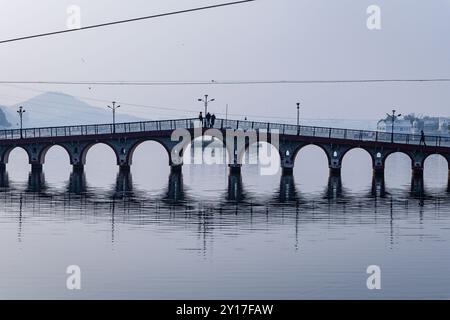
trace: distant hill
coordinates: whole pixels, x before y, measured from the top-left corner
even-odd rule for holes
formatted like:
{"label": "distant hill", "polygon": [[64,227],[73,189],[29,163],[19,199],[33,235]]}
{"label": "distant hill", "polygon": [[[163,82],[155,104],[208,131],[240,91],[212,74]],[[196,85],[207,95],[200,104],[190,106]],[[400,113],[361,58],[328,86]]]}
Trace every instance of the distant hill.
{"label": "distant hill", "polygon": [[[82,124],[95,124],[108,123],[112,122],[112,114],[110,109],[95,107],[68,94],[53,92],[48,92],[39,95],[28,100],[6,108],[4,110],[8,121],[12,123],[14,127],[17,127],[18,119],[17,110],[19,106],[24,106],[26,111],[23,117],[23,123],[24,127],[36,127],[59,126]],[[120,112],[124,109],[119,109],[116,113],[116,122],[125,122],[142,121],[143,119]],[[1,122],[1,113],[0,115],[0,124]]]}
{"label": "distant hill", "polygon": [[3,106],[0,106],[0,128],[7,128],[11,127],[11,123],[8,121],[8,117],[6,112],[4,111],[7,110],[7,107]]}

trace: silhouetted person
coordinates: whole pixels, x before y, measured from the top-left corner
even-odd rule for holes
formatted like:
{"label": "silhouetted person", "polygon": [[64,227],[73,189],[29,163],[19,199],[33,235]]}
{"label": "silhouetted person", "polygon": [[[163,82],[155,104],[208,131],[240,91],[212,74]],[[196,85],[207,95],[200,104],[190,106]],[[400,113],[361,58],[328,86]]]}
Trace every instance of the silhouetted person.
{"label": "silhouetted person", "polygon": [[211,120],[210,127],[213,128],[215,123],[216,117],[214,113],[211,117]]}
{"label": "silhouetted person", "polygon": [[424,144],[422,145],[426,146],[425,135],[423,130],[421,130],[421,134],[420,145]]}
{"label": "silhouetted person", "polygon": [[198,118],[200,122],[202,125],[202,127],[204,123],[202,122],[204,121],[202,112],[200,112]]}
{"label": "silhouetted person", "polygon": [[209,112],[206,114],[206,127],[210,127],[211,115]]}

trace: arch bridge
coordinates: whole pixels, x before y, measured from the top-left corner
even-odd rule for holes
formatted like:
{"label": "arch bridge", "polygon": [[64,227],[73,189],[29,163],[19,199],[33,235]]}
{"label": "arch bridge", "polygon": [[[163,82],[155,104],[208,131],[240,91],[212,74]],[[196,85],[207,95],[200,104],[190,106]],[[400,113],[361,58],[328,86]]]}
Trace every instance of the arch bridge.
{"label": "arch bridge", "polygon": [[67,152],[74,170],[82,171],[86,162],[86,155],[93,145],[100,143],[110,146],[114,152],[117,164],[122,171],[128,171],[132,165],[133,153],[139,144],[149,140],[159,142],[169,154],[169,164],[173,171],[180,171],[183,164],[183,150],[197,138],[203,135],[213,135],[221,139],[229,155],[227,161],[231,172],[240,173],[244,154],[253,143],[263,141],[272,144],[278,152],[283,175],[292,175],[296,156],[301,149],[308,145],[315,145],[321,148],[326,154],[331,175],[339,175],[345,154],[356,147],[367,151],[371,158],[374,174],[383,175],[387,156],[398,151],[405,154],[410,158],[414,176],[422,176],[425,161],[430,155],[437,154],[442,155],[447,161],[450,169],[450,137],[426,136],[425,143],[421,143],[421,136],[408,134],[394,134],[374,131],[292,125],[288,124],[234,120],[217,119],[212,128],[206,128],[196,119],[176,119],[170,120],[152,121],[112,124],[81,125],[57,127],[0,130],[0,170],[4,170],[8,162],[10,152],[18,146],[27,152],[32,171],[41,171],[44,164],[47,151],[54,145],[62,146]]}

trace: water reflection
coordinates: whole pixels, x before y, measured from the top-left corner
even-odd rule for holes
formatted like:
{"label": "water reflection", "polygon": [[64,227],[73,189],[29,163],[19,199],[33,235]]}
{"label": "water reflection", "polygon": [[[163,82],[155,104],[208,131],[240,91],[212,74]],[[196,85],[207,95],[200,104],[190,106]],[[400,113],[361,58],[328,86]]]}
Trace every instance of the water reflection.
{"label": "water reflection", "polygon": [[[171,172],[168,177],[167,187],[157,196],[149,196],[145,190],[138,189],[133,182],[132,173],[128,170],[121,170],[117,173],[114,185],[107,190],[90,187],[84,171],[73,170],[70,174],[64,189],[59,191],[48,185],[43,171],[30,171],[25,189],[25,193],[34,193],[48,196],[77,195],[84,199],[91,198],[98,199],[104,196],[108,199],[120,199],[136,201],[147,199],[154,201],[162,201],[171,205],[190,205],[196,202],[202,202],[201,196],[191,197],[184,184],[182,172]],[[268,194],[260,200],[262,204],[275,202],[280,204],[297,203],[307,204],[316,195],[316,202],[320,199],[334,200],[344,199],[348,202],[360,197],[368,198],[382,198],[399,196],[422,200],[436,197],[436,192],[427,192],[423,176],[412,176],[408,192],[404,193],[401,189],[390,189],[386,187],[385,177],[381,175],[374,175],[367,194],[362,189],[358,192],[351,192],[344,187],[340,175],[329,175],[328,183],[322,195],[308,194],[301,194],[293,175],[281,175],[279,183],[279,188],[275,193],[275,197]],[[226,195],[216,199],[215,203],[254,204],[261,205],[255,202],[253,194],[245,191],[242,174],[229,174]],[[21,185],[11,184],[7,170],[0,170],[0,187],[3,192],[14,192]],[[446,196],[450,191],[450,177],[445,190]],[[443,195],[437,195],[438,198]]]}
{"label": "water reflection", "polygon": [[326,192],[325,198],[330,199],[334,199],[343,198],[344,194],[342,184],[342,179],[340,175],[336,175],[332,174],[329,177],[328,182],[328,186]]}
{"label": "water reflection", "polygon": [[298,195],[295,183],[295,179],[293,175],[282,175],[280,179],[280,186],[279,190],[278,199],[277,200],[281,203],[296,201],[298,200]]}
{"label": "water reflection", "polygon": [[0,167],[0,189],[8,189],[10,185],[9,181],[9,177],[8,172],[3,168],[2,170]]}
{"label": "water reflection", "polygon": [[[405,194],[400,191],[394,194],[386,192],[385,182],[383,176],[373,176],[371,193],[346,194],[339,176],[330,175],[325,194],[309,195],[308,200],[299,201],[300,197],[293,176],[288,175],[280,177],[280,187],[275,197],[275,203],[272,196],[267,194],[266,201],[257,202],[253,200],[247,203],[243,201],[249,197],[245,195],[241,175],[229,175],[228,179],[229,183],[225,201],[220,200],[207,202],[186,195],[182,172],[169,174],[167,187],[158,198],[146,195],[145,191],[136,189],[132,181],[132,174],[128,171],[122,171],[117,174],[116,183],[110,190],[95,189],[87,187],[86,178],[84,172],[76,171],[72,172],[65,188],[59,191],[48,186],[43,172],[30,172],[27,186],[22,192],[15,186],[10,184],[7,172],[3,171],[0,176],[4,191],[8,196],[10,205],[19,204],[20,218],[22,214],[22,206],[37,201],[42,205],[47,201],[65,208],[72,207],[87,213],[101,211],[113,220],[124,212],[131,216],[139,217],[139,223],[146,223],[153,220],[142,219],[147,215],[180,212],[188,213],[197,219],[201,216],[203,228],[216,218],[215,214],[225,215],[229,214],[240,215],[239,221],[256,218],[273,219],[282,213],[287,220],[291,219],[297,223],[299,219],[299,209],[307,215],[309,209],[314,208],[332,216],[343,209],[342,204],[346,203],[345,209],[363,208],[370,211],[373,207],[382,212],[381,207],[385,206],[390,215],[389,219],[394,220],[394,210],[397,196],[407,202],[416,203],[418,199],[421,206],[428,204],[432,205],[438,202],[440,206],[450,205],[450,200],[446,193],[430,196],[425,193],[423,178],[417,177],[411,180],[409,197],[405,198]],[[329,199],[343,199],[345,194],[345,202],[330,202]],[[78,197],[70,197],[75,193]]]}
{"label": "water reflection", "polygon": [[374,174],[372,179],[372,183],[371,194],[373,197],[379,197],[384,198],[386,195],[385,182],[385,178],[384,174],[380,175],[381,174]]}
{"label": "water reflection", "polygon": [[119,170],[116,177],[115,184],[115,190],[114,188],[113,198],[121,198],[128,197],[132,198],[133,196],[133,188],[132,175],[130,170]]}
{"label": "water reflection", "polygon": [[27,192],[31,192],[42,193],[46,191],[48,187],[46,185],[44,172],[41,170],[33,170],[29,173],[27,189],[26,190]]}
{"label": "water reflection", "polygon": [[411,196],[416,198],[423,199],[427,196],[426,195],[424,184],[424,179],[422,175],[418,176],[413,175],[412,179],[411,180]]}
{"label": "water reflection", "polygon": [[183,176],[182,172],[180,171],[171,171],[169,178],[168,185],[165,198],[164,199],[169,203],[176,204],[180,204],[184,203],[185,199],[184,191]]}
{"label": "water reflection", "polygon": [[77,194],[81,194],[86,193],[87,189],[87,185],[85,171],[75,170],[71,172],[66,190],[70,193]]}
{"label": "water reflection", "polygon": [[[284,223],[295,223],[296,245],[298,249],[298,223],[313,218],[309,215],[315,211],[324,213],[332,217],[342,210],[356,212],[362,211],[389,212],[389,226],[393,228],[397,199],[403,199],[402,206],[409,202],[421,208],[421,217],[425,206],[450,207],[450,201],[448,195],[450,191],[450,180],[443,194],[426,194],[423,177],[412,177],[409,189],[393,189],[387,192],[384,176],[374,175],[370,190],[353,193],[346,191],[339,175],[330,175],[325,192],[314,194],[300,194],[293,175],[282,175],[275,196],[268,194],[265,199],[255,201],[250,193],[245,192],[241,174],[229,174],[226,194],[213,201],[204,201],[198,197],[191,197],[186,189],[181,172],[171,172],[168,177],[167,187],[157,196],[149,194],[133,185],[132,172],[124,170],[117,173],[115,184],[108,189],[89,188],[84,171],[72,171],[65,187],[59,190],[48,185],[43,171],[30,171],[26,188],[21,189],[20,185],[10,183],[7,170],[0,172],[0,186],[10,206],[18,205],[19,219],[18,239],[23,239],[22,221],[23,208],[38,201],[41,206],[50,205],[57,212],[59,207],[82,211],[87,215],[100,212],[111,222],[111,237],[113,242],[116,222],[119,215],[122,221],[125,212],[127,222],[141,224],[154,223],[153,215],[167,215],[167,222],[177,223],[176,213],[185,212],[185,217],[191,217],[193,222],[199,226],[202,236],[212,232],[217,222],[218,217],[233,215],[236,222],[246,224],[250,218],[251,223],[264,221],[268,223],[275,221],[279,215],[283,215]],[[346,201],[329,201],[341,199]],[[400,213],[403,208],[397,208]],[[95,217],[101,218],[102,214]]]}
{"label": "water reflection", "polygon": [[[187,294],[200,299],[216,294],[218,298],[312,298],[373,297],[373,292],[364,289],[367,264],[381,264],[389,269],[398,284],[382,290],[382,298],[448,297],[450,257],[448,253],[450,217],[450,181],[442,176],[443,171],[427,175],[425,180],[410,178],[410,163],[386,171],[386,177],[353,174],[351,179],[329,176],[326,167],[320,172],[263,178],[243,167],[243,175],[228,175],[227,167],[206,168],[202,166],[184,167],[184,173],[170,173],[165,162],[163,167],[143,167],[132,172],[120,171],[113,164],[100,181],[96,175],[48,165],[46,173],[25,175],[22,168],[8,167],[9,172],[0,170],[0,239],[3,245],[0,249],[0,295],[22,297],[39,292],[40,297],[65,298],[68,293],[59,281],[68,263],[82,263],[85,270],[103,270],[106,264],[117,277],[112,282],[109,277],[93,276],[90,291],[82,291],[82,297],[123,298],[123,291],[130,292],[130,298],[168,298],[160,293],[165,292],[172,298],[185,298]],[[315,158],[309,163],[302,163],[304,169],[318,165]]]}
{"label": "water reflection", "polygon": [[238,203],[243,201],[246,197],[243,186],[242,178],[242,174],[236,174],[230,173],[228,177],[228,187],[227,200],[230,201]]}

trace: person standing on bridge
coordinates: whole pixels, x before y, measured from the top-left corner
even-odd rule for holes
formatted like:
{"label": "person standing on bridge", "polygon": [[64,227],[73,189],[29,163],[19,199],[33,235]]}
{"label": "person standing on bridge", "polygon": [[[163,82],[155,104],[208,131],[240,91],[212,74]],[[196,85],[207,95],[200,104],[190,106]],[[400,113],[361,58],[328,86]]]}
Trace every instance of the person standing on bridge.
{"label": "person standing on bridge", "polygon": [[425,147],[426,146],[425,135],[423,130],[421,130],[421,135],[420,144],[418,145],[422,145],[422,143]]}
{"label": "person standing on bridge", "polygon": [[202,126],[204,126],[203,120],[204,121],[202,112],[200,112],[198,118]]}
{"label": "person standing on bridge", "polygon": [[214,113],[211,117],[210,127],[213,128],[215,123],[216,117]]}
{"label": "person standing on bridge", "polygon": [[211,114],[208,112],[206,115],[206,127],[210,127],[211,119]]}

